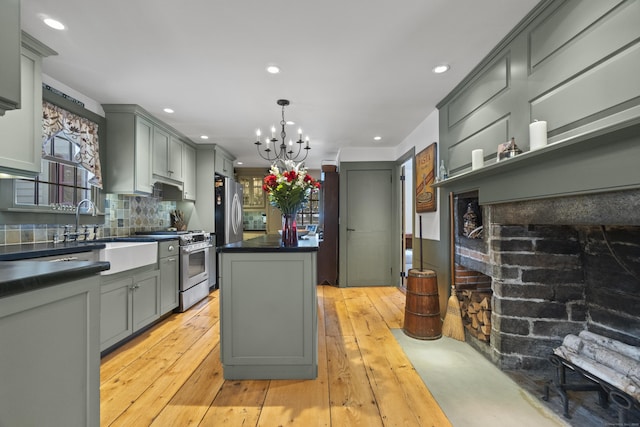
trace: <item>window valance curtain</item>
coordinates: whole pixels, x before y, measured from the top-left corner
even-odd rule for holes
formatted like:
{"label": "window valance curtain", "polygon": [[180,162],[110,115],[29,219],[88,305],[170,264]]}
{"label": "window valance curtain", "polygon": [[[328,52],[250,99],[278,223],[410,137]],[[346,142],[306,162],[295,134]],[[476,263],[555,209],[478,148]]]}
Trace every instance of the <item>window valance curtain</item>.
{"label": "window valance curtain", "polygon": [[72,113],[46,101],[43,101],[43,147],[53,142],[54,137],[61,134],[80,149],[73,160],[94,175],[89,180],[90,184],[102,189],[102,183],[101,168],[99,156],[98,124],[78,115]]}

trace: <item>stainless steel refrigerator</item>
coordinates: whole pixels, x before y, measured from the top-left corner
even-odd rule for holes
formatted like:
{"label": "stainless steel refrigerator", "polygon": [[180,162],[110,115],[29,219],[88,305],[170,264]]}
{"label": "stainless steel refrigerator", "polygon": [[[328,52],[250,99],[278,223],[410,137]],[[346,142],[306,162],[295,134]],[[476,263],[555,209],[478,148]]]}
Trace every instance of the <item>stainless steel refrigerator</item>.
{"label": "stainless steel refrigerator", "polygon": [[222,246],[231,243],[237,242],[243,240],[243,194],[242,185],[234,181],[232,178],[216,175],[215,190],[215,224],[216,246]]}

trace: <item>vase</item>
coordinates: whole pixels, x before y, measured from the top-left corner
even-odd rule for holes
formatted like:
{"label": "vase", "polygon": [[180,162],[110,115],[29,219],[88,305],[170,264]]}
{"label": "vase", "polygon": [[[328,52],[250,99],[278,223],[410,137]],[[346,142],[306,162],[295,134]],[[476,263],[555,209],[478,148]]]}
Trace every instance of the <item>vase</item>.
{"label": "vase", "polygon": [[292,213],[283,213],[282,218],[282,227],[281,246],[286,247],[297,247],[298,243],[297,228],[296,221],[297,211]]}

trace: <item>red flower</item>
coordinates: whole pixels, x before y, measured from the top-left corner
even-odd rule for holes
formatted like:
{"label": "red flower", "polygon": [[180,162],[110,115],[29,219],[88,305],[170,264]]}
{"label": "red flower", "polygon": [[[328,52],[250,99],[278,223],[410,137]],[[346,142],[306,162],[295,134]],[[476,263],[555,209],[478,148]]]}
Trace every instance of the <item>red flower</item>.
{"label": "red flower", "polygon": [[283,174],[283,175],[287,180],[289,182],[295,181],[297,178],[297,174],[296,172],[292,170],[293,171],[285,171]]}
{"label": "red flower", "polygon": [[269,191],[269,189],[277,187],[277,178],[275,175],[271,174],[266,176],[265,177],[263,181],[263,190],[265,191]]}

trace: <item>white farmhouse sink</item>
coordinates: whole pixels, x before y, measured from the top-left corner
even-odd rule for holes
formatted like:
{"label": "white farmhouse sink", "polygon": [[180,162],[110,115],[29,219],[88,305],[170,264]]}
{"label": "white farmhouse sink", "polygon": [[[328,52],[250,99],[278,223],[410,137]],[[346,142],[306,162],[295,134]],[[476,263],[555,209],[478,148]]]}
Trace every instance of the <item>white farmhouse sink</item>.
{"label": "white farmhouse sink", "polygon": [[158,254],[157,247],[157,242],[137,242],[119,241],[117,242],[105,242],[106,247],[99,250],[99,261],[110,261],[111,267],[109,270],[103,271],[99,274],[108,275],[156,263]]}

